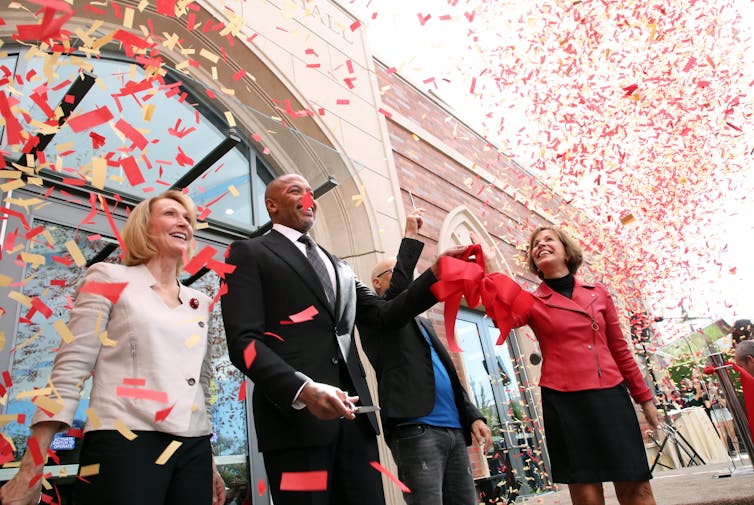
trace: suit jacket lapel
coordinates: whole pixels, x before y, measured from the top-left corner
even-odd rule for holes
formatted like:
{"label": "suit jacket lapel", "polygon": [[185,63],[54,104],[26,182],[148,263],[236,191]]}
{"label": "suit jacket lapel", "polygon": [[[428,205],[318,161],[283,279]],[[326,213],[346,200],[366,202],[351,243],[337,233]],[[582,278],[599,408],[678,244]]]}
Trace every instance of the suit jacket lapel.
{"label": "suit jacket lapel", "polygon": [[289,264],[291,268],[311,290],[321,302],[322,306],[329,307],[324,290],[318,277],[311,264],[305,256],[288,238],[273,229],[270,233],[265,236],[267,239],[263,244],[284,261]]}

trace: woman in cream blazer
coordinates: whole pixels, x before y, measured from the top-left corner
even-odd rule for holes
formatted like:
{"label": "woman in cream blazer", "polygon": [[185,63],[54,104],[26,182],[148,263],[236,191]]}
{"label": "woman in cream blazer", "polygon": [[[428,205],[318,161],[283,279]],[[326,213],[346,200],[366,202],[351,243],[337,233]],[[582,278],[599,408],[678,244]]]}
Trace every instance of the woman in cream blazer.
{"label": "woman in cream blazer", "polygon": [[4,505],[38,503],[44,456],[56,432],[70,428],[84,382],[92,375],[93,381],[80,459],[81,473],[87,476],[76,483],[74,504],[116,504],[165,505],[174,503],[204,505],[224,502],[224,484],[212,461],[209,386],[211,371],[207,337],[210,297],[177,282],[183,259],[191,255],[196,216],[192,200],[178,191],[169,191],[139,203],[131,213],[121,235],[126,252],[123,265],[100,263],[90,267],[77,291],[68,326],[72,336],[63,340],[55,358],[50,379],[50,393],[37,399],[38,410],[33,418],[29,448],[39,447],[40,451],[26,450],[18,474],[0,490],[0,500]]}

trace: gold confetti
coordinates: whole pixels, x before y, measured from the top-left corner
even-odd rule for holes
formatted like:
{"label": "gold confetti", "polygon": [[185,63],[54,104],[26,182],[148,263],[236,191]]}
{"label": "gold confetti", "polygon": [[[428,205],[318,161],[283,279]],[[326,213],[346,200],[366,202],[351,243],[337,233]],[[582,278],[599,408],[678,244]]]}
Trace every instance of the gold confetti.
{"label": "gold confetti", "polygon": [[72,258],[78,267],[82,267],[87,263],[81,251],[78,246],[74,240],[70,240],[65,243],[65,246],[68,250]]}
{"label": "gold confetti", "polygon": [[134,440],[138,435],[134,433],[119,419],[114,422],[114,426],[116,429],[122,436],[130,441]]}
{"label": "gold confetti", "polygon": [[102,424],[99,418],[93,408],[92,409],[91,407],[86,410],[86,414],[89,422],[90,422],[95,429],[99,429],[102,425]]}
{"label": "gold confetti", "polygon": [[74,342],[75,338],[63,319],[59,319],[59,320],[52,324],[53,327],[57,332],[65,343],[69,343]]}
{"label": "gold confetti", "polygon": [[133,8],[127,7],[124,13],[123,26],[127,28],[133,28],[133,24],[134,16],[135,12]]}
{"label": "gold confetti", "polygon": [[193,347],[199,342],[200,338],[201,338],[199,334],[194,334],[184,341],[184,345],[189,349]]}
{"label": "gold confetti", "polygon": [[183,443],[175,440],[170,442],[170,443],[157,459],[156,458],[155,464],[160,465],[164,465]]}
{"label": "gold confetti", "polygon": [[100,466],[99,462],[94,464],[86,465],[79,467],[79,477],[87,477],[99,474]]}

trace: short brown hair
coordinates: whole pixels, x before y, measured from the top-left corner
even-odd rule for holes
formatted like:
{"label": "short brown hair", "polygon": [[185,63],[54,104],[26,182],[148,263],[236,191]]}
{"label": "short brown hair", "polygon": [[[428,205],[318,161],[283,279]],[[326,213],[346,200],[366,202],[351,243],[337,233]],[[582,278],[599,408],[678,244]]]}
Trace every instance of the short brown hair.
{"label": "short brown hair", "polygon": [[544,274],[536,267],[531,254],[535,238],[541,231],[548,230],[554,232],[564,246],[566,257],[566,266],[571,274],[574,276],[583,262],[583,251],[577,242],[562,230],[556,227],[549,225],[543,225],[534,230],[529,239],[527,254],[527,263],[530,271],[535,274],[540,278],[544,278]]}
{"label": "short brown hair", "polygon": [[[148,229],[152,203],[164,199],[170,199],[175,201],[185,208],[188,213],[192,230],[196,230],[197,222],[195,206],[191,198],[177,190],[170,190],[144,200],[137,204],[130,213],[121,234],[126,251],[125,252],[124,265],[133,266],[145,263],[151,259],[158,253],[149,236]],[[187,258],[191,258],[193,254],[193,243],[189,243],[187,251]],[[183,259],[181,258],[178,263],[178,274],[182,267]]]}

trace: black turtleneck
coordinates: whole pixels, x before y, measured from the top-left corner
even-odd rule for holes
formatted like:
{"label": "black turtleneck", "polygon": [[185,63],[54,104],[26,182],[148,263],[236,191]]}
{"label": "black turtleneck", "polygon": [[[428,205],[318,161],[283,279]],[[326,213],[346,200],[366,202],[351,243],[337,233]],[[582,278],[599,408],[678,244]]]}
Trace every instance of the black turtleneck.
{"label": "black turtleneck", "polygon": [[554,279],[544,279],[544,282],[554,291],[568,298],[572,298],[573,290],[575,282],[574,276],[570,273],[565,276],[560,278]]}

